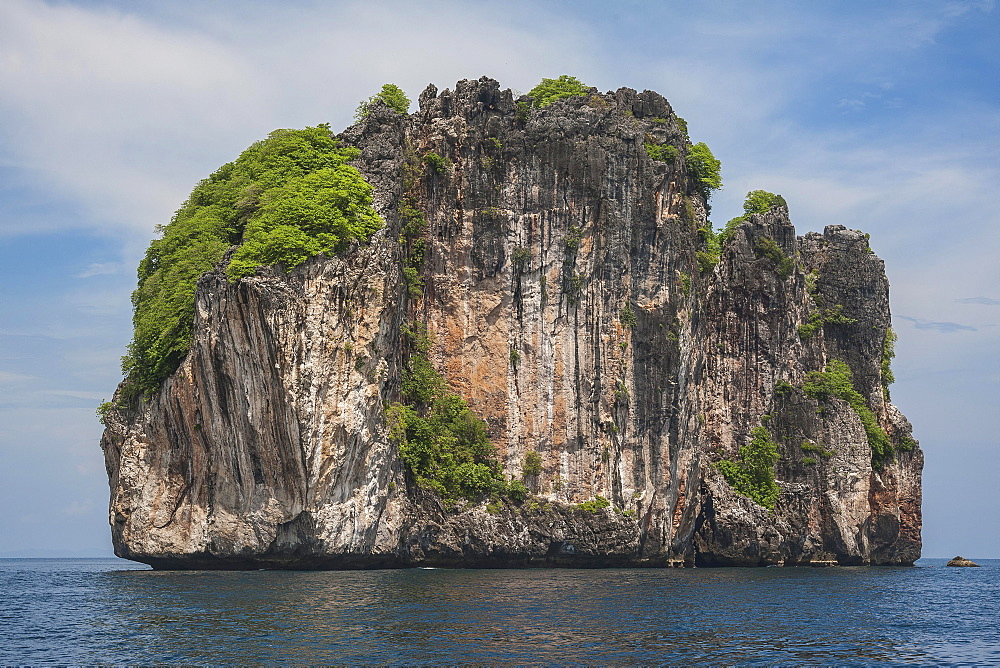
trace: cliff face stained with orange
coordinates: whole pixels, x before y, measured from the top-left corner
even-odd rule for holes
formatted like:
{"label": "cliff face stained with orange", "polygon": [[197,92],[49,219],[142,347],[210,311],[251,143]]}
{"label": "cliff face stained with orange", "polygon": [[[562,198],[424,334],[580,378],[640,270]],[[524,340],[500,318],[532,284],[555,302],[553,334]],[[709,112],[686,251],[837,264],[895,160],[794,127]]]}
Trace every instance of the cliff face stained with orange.
{"label": "cliff face stained with orange", "polygon": [[[797,238],[783,205],[749,218],[727,241],[715,269],[699,269],[705,206],[684,159],[687,137],[664,98],[628,90],[563,100],[541,110],[521,107],[492,80],[461,81],[453,92],[424,91],[418,112],[407,117],[380,106],[340,138],[362,150],[356,165],[375,188],[375,205],[388,224],[370,244],[333,259],[318,258],[287,274],[269,269],[230,285],[220,271],[200,281],[194,345],[181,368],[148,403],[135,400],[110,415],[103,442],[112,489],[111,520],[117,554],[164,567],[363,567],[415,565],[598,565],[862,563],[911,563],[920,555],[920,449],[910,444],[910,426],[883,394],[881,357],[889,320],[888,287],[882,262],[869,251],[865,235],[839,227]],[[525,452],[540,453],[542,472],[524,478],[534,496],[526,504],[445,506],[409,481],[385,427],[384,406],[399,397],[403,325],[413,319],[428,325],[432,364],[484,419],[507,473],[521,479]],[[763,423],[780,449],[775,471],[782,492],[773,512],[736,493],[712,463],[734,454]],[[864,426],[853,408],[839,398],[820,403],[800,390],[810,371],[821,371],[832,358],[849,363],[858,389],[899,451],[888,465],[874,471]],[[406,194],[428,220],[420,297],[406,287],[399,206]],[[643,144],[676,144],[681,156],[671,163],[650,159]],[[771,238],[795,267],[784,272],[758,249]],[[838,315],[804,337],[799,327],[835,305]],[[594,514],[571,507],[601,495],[613,505]],[[827,456],[810,457],[801,444],[820,444]],[[420,161],[430,152],[447,159],[431,165]]]}

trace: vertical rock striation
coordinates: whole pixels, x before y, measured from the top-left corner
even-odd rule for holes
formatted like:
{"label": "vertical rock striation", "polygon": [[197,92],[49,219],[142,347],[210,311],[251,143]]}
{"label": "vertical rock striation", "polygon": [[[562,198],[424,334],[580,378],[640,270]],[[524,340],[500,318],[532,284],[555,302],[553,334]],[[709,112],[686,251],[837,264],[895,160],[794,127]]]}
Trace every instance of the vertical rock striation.
{"label": "vertical rock striation", "polygon": [[[797,238],[783,204],[747,218],[725,243],[717,266],[699,264],[707,206],[684,160],[688,143],[683,125],[660,94],[628,90],[564,99],[540,110],[519,103],[493,80],[461,81],[453,92],[427,87],[409,118],[380,105],[340,138],[362,151],[355,164],[375,188],[375,206],[388,225],[367,245],[333,258],[317,258],[288,273],[270,268],[231,284],[220,267],[198,284],[194,343],[180,369],[149,400],[119,398],[102,440],[112,489],[111,522],[116,554],[161,568],[622,565],[910,564],[920,556],[920,451],[883,387],[882,355],[890,320],[886,274],[863,234],[838,226]],[[402,328],[413,319],[426,324],[432,342],[429,359],[484,420],[507,474],[526,481],[533,497],[525,504],[444,504],[409,480],[385,425],[384,407],[398,398],[404,351]],[[772,511],[736,492],[714,463],[732,458],[762,424],[777,445],[779,498]],[[848,363],[856,387],[896,451],[886,464],[874,467],[865,424],[847,400],[814,398],[801,388],[833,359]],[[416,203],[428,222],[420,297],[407,289],[399,212],[404,195]],[[676,146],[680,155],[671,162],[649,158],[645,143]],[[540,455],[541,472],[523,476],[525,453]],[[612,507],[592,512],[574,507],[601,495]]]}

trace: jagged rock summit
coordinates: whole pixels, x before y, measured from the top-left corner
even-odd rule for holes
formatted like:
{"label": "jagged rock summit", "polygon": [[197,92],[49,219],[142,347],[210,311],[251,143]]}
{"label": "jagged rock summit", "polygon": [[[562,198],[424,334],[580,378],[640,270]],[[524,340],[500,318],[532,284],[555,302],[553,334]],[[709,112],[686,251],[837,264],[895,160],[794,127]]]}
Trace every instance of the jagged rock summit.
{"label": "jagged rock summit", "polygon": [[[270,266],[233,282],[222,263],[197,281],[192,341],[178,368],[149,396],[120,389],[105,416],[104,450],[111,487],[110,521],[116,555],[162,568],[303,568],[879,564],[912,564],[920,555],[922,453],[887,391],[891,341],[888,281],[864,234],[838,225],[797,237],[781,198],[735,222],[718,247],[707,221],[707,195],[684,124],[660,94],[629,89],[572,96],[539,108],[485,77],[439,92],[431,85],[408,116],[379,103],[337,138],[360,152],[351,163],[373,187],[373,206],[386,225],[366,242],[311,259],[289,271]],[[387,421],[387,408],[405,401],[418,354],[481,419],[503,479],[523,482],[523,492],[469,498],[445,494],[400,454],[405,438]],[[424,345],[414,347],[412,332],[425,330]]]}

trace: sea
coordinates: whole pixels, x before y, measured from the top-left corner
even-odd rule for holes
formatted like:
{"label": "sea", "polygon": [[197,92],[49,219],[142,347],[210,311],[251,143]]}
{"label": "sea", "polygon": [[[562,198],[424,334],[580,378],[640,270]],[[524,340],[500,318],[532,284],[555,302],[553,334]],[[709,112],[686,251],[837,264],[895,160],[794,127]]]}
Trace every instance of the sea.
{"label": "sea", "polygon": [[981,560],[981,568],[947,568],[946,560],[923,559],[911,568],[873,567],[806,568],[467,570],[427,569],[356,571],[159,571],[118,559],[0,559],[0,664],[630,664],[1000,665],[1000,560]]}

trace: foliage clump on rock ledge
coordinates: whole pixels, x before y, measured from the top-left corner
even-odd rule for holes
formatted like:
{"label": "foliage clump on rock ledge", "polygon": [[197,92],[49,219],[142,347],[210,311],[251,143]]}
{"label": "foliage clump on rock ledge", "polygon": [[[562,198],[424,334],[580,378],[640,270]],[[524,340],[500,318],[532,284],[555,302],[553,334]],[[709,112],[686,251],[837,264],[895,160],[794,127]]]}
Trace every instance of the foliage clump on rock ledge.
{"label": "foliage clump on rock ledge", "polygon": [[485,497],[505,496],[517,502],[523,501],[528,495],[527,487],[520,481],[506,481],[492,444],[489,440],[485,422],[477,416],[460,396],[448,390],[445,380],[433,367],[427,356],[430,348],[430,341],[424,329],[419,327],[406,333],[410,350],[409,361],[403,373],[401,388],[405,403],[393,402],[385,411],[391,439],[398,445],[400,455],[417,486],[431,490],[446,502],[464,499],[475,502]]}
{"label": "foliage clump on rock ledge", "polygon": [[776,445],[766,427],[758,426],[751,430],[751,440],[739,449],[737,460],[721,460],[715,465],[735,491],[749,498],[763,507],[773,510],[780,495],[780,489],[776,481],[773,468],[779,457]]}
{"label": "foliage clump on rock ledge", "polygon": [[610,501],[601,495],[598,495],[593,499],[574,505],[572,509],[586,512],[595,513],[611,506]]}
{"label": "foliage clump on rock ledge", "polygon": [[382,102],[397,112],[403,114],[407,113],[411,102],[403,90],[394,84],[388,83],[383,85],[379,93],[361,102],[355,112],[355,118],[360,121],[370,113],[371,106],[377,102]]}
{"label": "foliage clump on rock ledge", "polygon": [[759,257],[768,259],[774,267],[780,278],[788,278],[794,269],[794,260],[786,255],[774,239],[770,237],[761,237],[756,240],[754,247],[755,254]]}
{"label": "foliage clump on rock ledge", "polygon": [[751,215],[767,213],[774,206],[787,206],[785,199],[780,195],[761,190],[754,190],[747,193],[743,204],[744,214],[728,221],[718,236],[719,244],[724,244],[732,235],[737,227],[748,219]]}
{"label": "foliage clump on rock ledge", "polygon": [[522,465],[522,471],[525,477],[539,475],[542,471],[542,462],[541,457],[536,451],[530,450],[525,453]]}
{"label": "foliage clump on rock ledge", "polygon": [[802,387],[804,394],[820,401],[825,401],[836,398],[846,401],[858,415],[864,427],[872,453],[872,467],[879,470],[893,458],[894,448],[887,434],[879,424],[875,415],[868,406],[864,398],[854,387],[851,369],[845,362],[838,360],[831,360],[823,372],[810,372],[807,377],[807,381]]}
{"label": "foliage clump on rock ledge", "polygon": [[447,173],[452,167],[451,161],[447,158],[442,156],[435,152],[428,152],[423,158],[423,163],[426,165],[436,174],[442,175]]}
{"label": "foliage clump on rock ledge", "polygon": [[811,313],[807,321],[798,327],[798,332],[801,339],[805,341],[815,335],[823,326],[829,324],[847,326],[857,324],[857,319],[849,317],[843,314],[843,306],[839,304],[831,308],[818,310]]}
{"label": "foliage clump on rock ledge", "polygon": [[534,106],[541,107],[548,106],[560,99],[587,95],[591,89],[575,77],[568,75],[562,75],[556,79],[543,78],[541,82],[529,91],[528,96],[532,98]]}
{"label": "foliage clump on rock ledge", "polygon": [[707,202],[713,191],[722,189],[721,166],[721,161],[716,158],[705,143],[700,142],[688,148],[687,161],[688,168],[695,180],[696,187]]}
{"label": "foliage clump on rock ledge", "polygon": [[325,124],[300,130],[278,130],[246,149],[236,161],[225,165],[195,187],[187,202],[177,211],[169,225],[159,228],[162,237],[152,242],[138,268],[138,286],[132,296],[134,335],[122,364],[128,390],[151,395],[178,366],[191,345],[196,283],[200,276],[216,267],[230,247],[239,243],[226,272],[232,280],[252,274],[257,267],[277,264],[289,269],[318,254],[340,252],[352,241],[367,241],[383,223],[371,206],[372,188],[349,162],[358,155],[357,149],[341,147]]}
{"label": "foliage clump on rock ledge", "polygon": [[883,390],[886,401],[890,401],[890,396],[889,385],[895,382],[895,377],[891,367],[892,360],[895,356],[895,344],[898,339],[897,335],[890,326],[886,332],[883,342],[883,346],[881,362],[881,373]]}
{"label": "foliage clump on rock ledge", "polygon": [[652,160],[668,163],[673,163],[679,155],[678,149],[674,146],[670,144],[659,144],[647,142],[643,144],[647,154]]}

